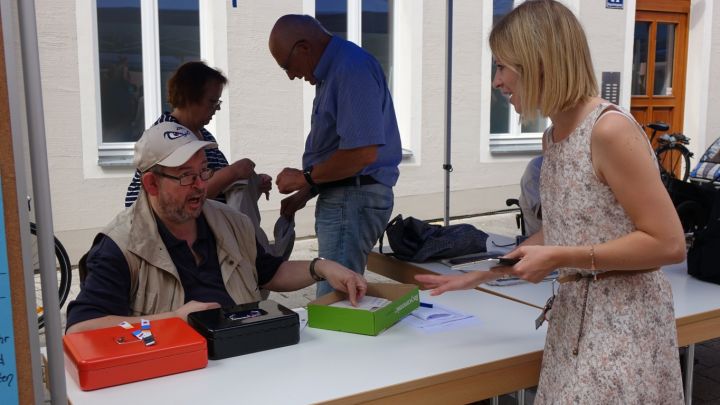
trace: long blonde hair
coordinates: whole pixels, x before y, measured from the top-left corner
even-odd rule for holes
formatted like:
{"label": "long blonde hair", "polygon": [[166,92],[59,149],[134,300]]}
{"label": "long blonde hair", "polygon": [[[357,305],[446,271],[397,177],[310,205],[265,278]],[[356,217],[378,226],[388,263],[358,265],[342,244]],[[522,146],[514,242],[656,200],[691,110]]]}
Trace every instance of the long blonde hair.
{"label": "long blonde hair", "polygon": [[493,55],[504,64],[519,74],[522,93],[521,102],[522,120],[526,122],[536,118],[539,114],[545,117],[558,112],[564,111],[598,94],[598,87],[593,68],[586,36],[578,20],[568,8],[554,0],[528,0],[513,10],[497,23],[490,33],[489,42]]}

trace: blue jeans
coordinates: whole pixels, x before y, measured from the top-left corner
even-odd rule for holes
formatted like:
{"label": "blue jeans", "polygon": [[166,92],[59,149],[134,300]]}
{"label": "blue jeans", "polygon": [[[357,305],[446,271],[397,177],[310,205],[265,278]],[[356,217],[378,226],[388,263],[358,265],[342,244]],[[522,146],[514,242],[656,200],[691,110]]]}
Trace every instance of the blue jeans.
{"label": "blue jeans", "polygon": [[[320,257],[333,260],[360,274],[364,273],[369,253],[386,227],[393,209],[394,197],[392,188],[381,184],[337,187],[323,190],[319,194],[315,212],[315,229],[318,240]],[[334,290],[326,281],[317,282],[317,297],[324,295]]]}

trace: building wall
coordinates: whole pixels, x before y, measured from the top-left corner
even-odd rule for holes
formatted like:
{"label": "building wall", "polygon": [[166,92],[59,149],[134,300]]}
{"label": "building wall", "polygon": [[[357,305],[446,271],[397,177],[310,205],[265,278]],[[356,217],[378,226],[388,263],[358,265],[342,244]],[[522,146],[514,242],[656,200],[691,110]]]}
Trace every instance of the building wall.
{"label": "building wall", "polygon": [[717,21],[720,16],[718,7],[713,7],[713,0],[696,0],[691,3],[689,25],[689,38],[684,120],[684,127],[683,132],[691,138],[689,149],[697,156],[692,162],[693,166],[711,142],[719,135],[720,123],[716,113],[720,107],[720,96],[716,95],[720,89],[720,85],[713,78],[713,72],[710,66],[716,66],[720,61],[720,33],[717,29],[713,29],[713,21]]}
{"label": "building wall", "polygon": [[604,1],[595,1],[591,2],[582,2],[578,15],[586,33],[590,47],[592,59],[598,84],[602,87],[602,72],[618,72],[629,73],[621,76],[620,96],[620,104],[629,109],[630,97],[630,68],[632,64],[632,59],[627,59],[625,53],[626,49],[632,50],[632,40],[634,31],[627,32],[627,19],[634,21],[634,4],[628,4],[622,9],[607,9]]}
{"label": "building wall", "polygon": [[[227,1],[228,35],[228,76],[230,83],[226,91],[229,101],[231,145],[222,148],[229,149],[233,159],[249,156],[257,165],[256,170],[275,176],[285,167],[300,167],[304,140],[303,86],[308,86],[299,80],[290,81],[284,71],[278,67],[268,50],[268,35],[277,18],[287,13],[303,13],[302,2],[290,1],[256,2],[258,1],[238,1],[238,7],[233,9]],[[273,189],[270,201],[260,200],[265,227],[270,229],[278,215],[281,195]],[[312,233],[312,210],[305,209],[297,217],[299,235]]]}
{"label": "building wall", "polygon": [[78,261],[82,252],[88,248],[95,232],[112,219],[123,207],[123,196],[128,183],[130,170],[112,171],[101,177],[91,176],[84,172],[84,164],[94,165],[88,159],[83,142],[83,120],[88,118],[81,113],[80,81],[85,78],[79,74],[79,65],[89,63],[84,60],[79,60],[76,18],[76,2],[64,1],[60,2],[43,2],[36,7],[42,88],[43,93],[48,161],[54,227],[56,234],[68,249],[73,263]]}
{"label": "building wall", "polygon": [[[720,110],[720,82],[715,75],[711,77],[707,74],[706,89],[708,96],[707,111],[706,115],[708,119],[704,133],[705,137],[704,147],[699,151],[702,152],[713,142],[720,137],[720,114],[716,113]],[[711,35],[712,41],[709,48],[710,50],[709,54],[710,58],[707,71],[716,74],[718,65],[720,67],[720,28],[717,26],[720,21],[720,5],[714,4],[709,0],[707,0],[708,5],[712,10],[712,19],[708,26],[711,31]],[[715,78],[715,80],[710,79]]]}
{"label": "building wall", "polygon": [[[97,133],[97,124],[92,116],[93,90],[88,73],[94,68],[87,59],[92,46],[87,29],[82,29],[91,0],[43,2],[37,6],[37,14],[54,224],[56,233],[67,247],[74,262],[87,250],[95,233],[123,208],[123,197],[133,170],[99,168],[92,154]],[[308,12],[309,0],[281,0],[267,1],[239,0],[237,9],[228,1],[214,2],[209,12],[200,18],[211,28],[202,37],[203,54],[208,55],[210,64],[221,68],[231,81],[223,96],[224,104],[211,126],[230,161],[248,156],[257,163],[258,170],[275,176],[283,167],[299,167],[307,124],[304,101],[313,91],[307,84],[289,80],[271,57],[267,48],[267,36],[276,19],[282,14]],[[453,43],[452,160],[450,215],[473,214],[505,208],[505,199],[519,195],[518,181],[530,156],[492,156],[488,150],[490,75],[491,56],[486,41],[492,19],[492,1],[455,0]],[[445,107],[445,1],[411,2],[414,7],[423,7],[414,11],[415,26],[405,27],[405,38],[411,38],[405,63],[414,68],[408,81],[411,93],[396,96],[410,99],[406,109],[410,117],[402,126],[410,132],[412,157],[402,162],[400,181],[395,189],[396,201],[395,212],[423,218],[438,218],[443,216]],[[587,32],[598,79],[603,71],[623,72],[621,91],[625,100],[629,100],[628,74],[635,1],[627,0],[625,10],[605,10],[604,3],[567,0],[567,4],[576,11]],[[720,134],[720,117],[710,113],[720,106],[717,83],[710,82],[710,90],[700,90],[707,82],[694,85],[694,91],[704,94],[708,102],[695,107],[705,112],[704,126],[713,134]],[[711,22],[720,20],[720,7],[712,7],[709,0],[693,1],[693,12],[702,13],[703,28],[711,31]],[[281,196],[274,190],[269,201],[261,200],[265,228],[270,228],[278,214]],[[720,29],[701,37],[711,50],[706,67],[720,63]],[[299,236],[313,234],[313,201],[296,217]]]}

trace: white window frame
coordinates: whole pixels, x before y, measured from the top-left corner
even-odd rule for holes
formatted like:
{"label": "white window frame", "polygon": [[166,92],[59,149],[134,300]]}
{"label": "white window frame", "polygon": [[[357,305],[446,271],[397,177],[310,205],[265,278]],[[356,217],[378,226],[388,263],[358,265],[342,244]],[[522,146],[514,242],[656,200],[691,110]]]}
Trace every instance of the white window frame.
{"label": "white window frame", "polygon": [[[87,178],[112,177],[127,177],[127,170],[116,169],[132,169],[134,149],[134,142],[103,142],[99,64],[97,8],[95,0],[77,0],[76,7],[79,61],[92,61],[87,64],[81,63],[79,67],[80,83],[83,149],[83,168]],[[140,0],[142,44],[145,128],[151,124],[162,113],[162,101],[160,71],[159,43],[158,0]],[[207,20],[216,19],[209,3],[201,0],[199,4],[200,40],[200,58],[205,59],[208,53],[208,37],[213,38],[205,31],[210,25],[206,24]]]}

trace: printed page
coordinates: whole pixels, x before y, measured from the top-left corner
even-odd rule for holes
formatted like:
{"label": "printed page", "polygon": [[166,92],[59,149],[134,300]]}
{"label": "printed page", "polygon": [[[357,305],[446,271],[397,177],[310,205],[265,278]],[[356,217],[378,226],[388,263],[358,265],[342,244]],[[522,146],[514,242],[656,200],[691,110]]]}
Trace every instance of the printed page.
{"label": "printed page", "polygon": [[357,309],[361,309],[365,310],[374,311],[388,305],[391,301],[384,298],[369,296],[366,295],[359,301],[357,306],[352,305],[349,300],[344,300],[336,302],[330,305],[330,306],[346,308]]}

